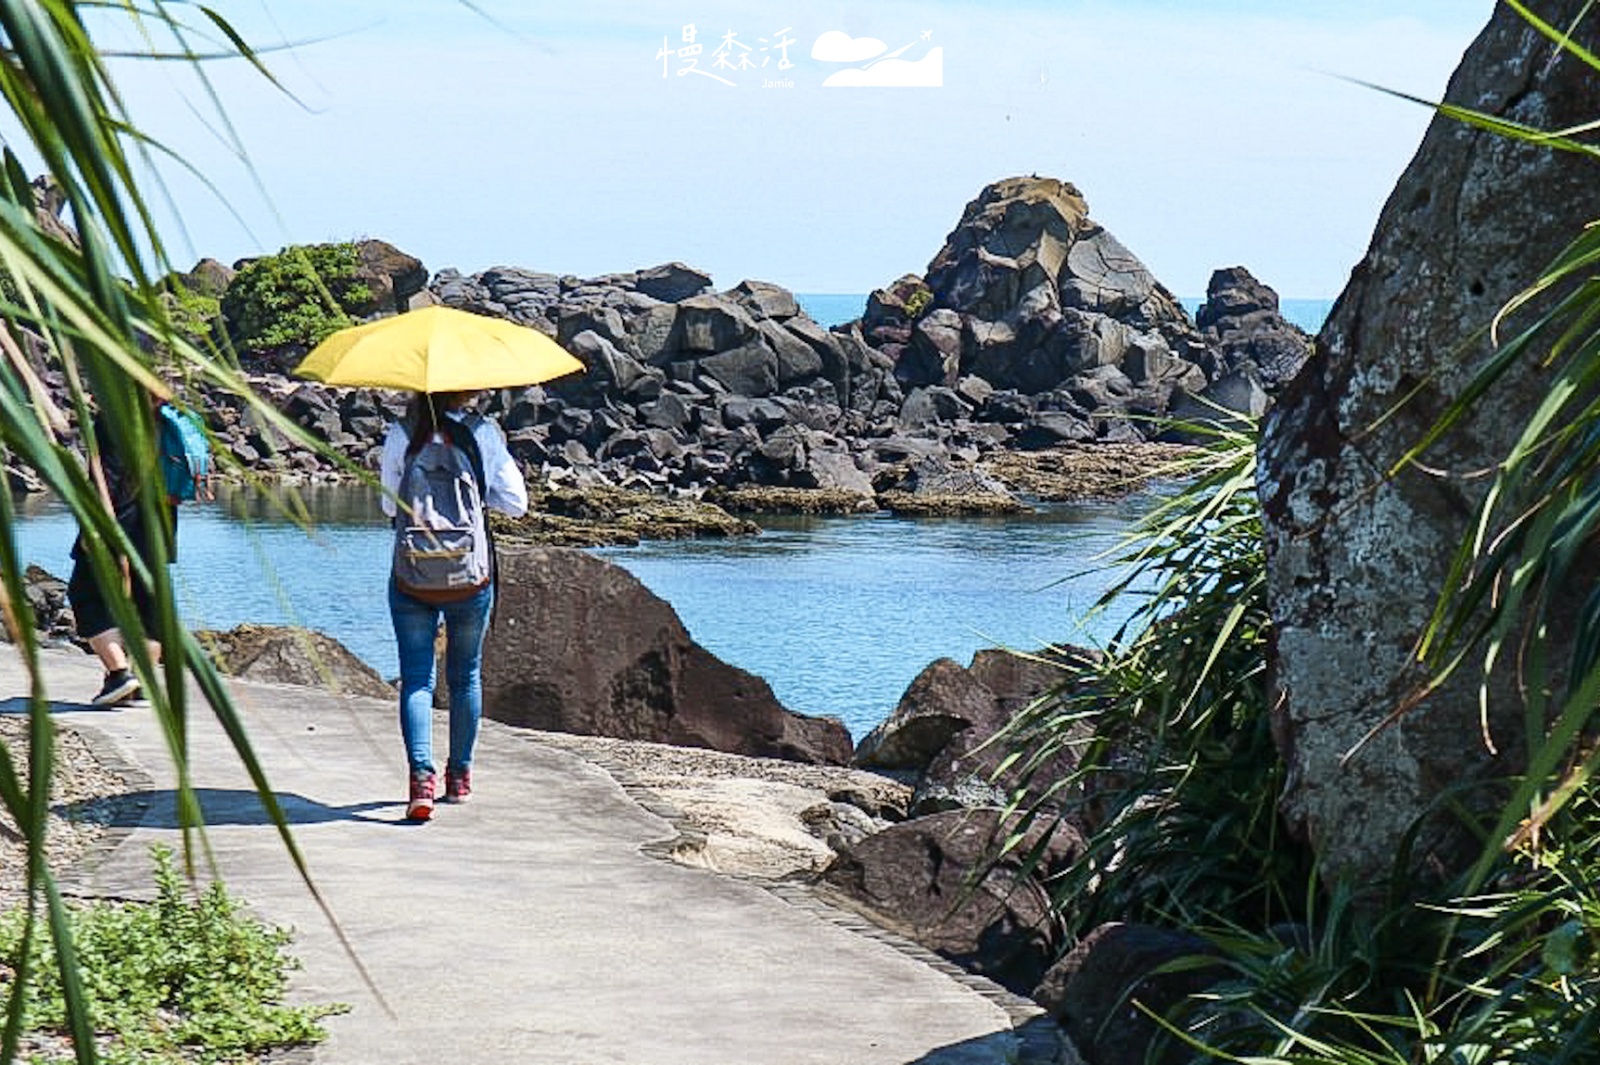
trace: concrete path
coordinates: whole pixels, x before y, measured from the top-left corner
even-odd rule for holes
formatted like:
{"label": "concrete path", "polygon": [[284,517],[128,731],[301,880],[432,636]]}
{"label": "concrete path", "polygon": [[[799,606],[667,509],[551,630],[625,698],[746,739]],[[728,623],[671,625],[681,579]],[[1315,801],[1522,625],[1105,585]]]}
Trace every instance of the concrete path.
{"label": "concrete path", "polygon": [[[191,745],[217,866],[229,889],[269,922],[291,927],[304,969],[294,983],[296,1000],[348,1002],[352,1011],[327,1021],[330,1038],[314,1052],[318,1065],[621,1063],[628,1065],[955,1065],[1053,1060],[1054,1029],[1031,1023],[1018,1001],[790,888],[775,889],[669,863],[640,849],[675,835],[671,823],[641,807],[604,769],[539,743],[535,735],[485,721],[476,760],[474,802],[440,807],[430,825],[403,822],[404,771],[395,709],[388,703],[294,687],[238,682],[231,689],[318,887],[375,986],[375,996],[295,871],[209,708],[195,696]],[[148,897],[151,843],[179,845],[167,749],[149,708],[103,711],[74,704],[96,690],[101,676],[91,656],[51,650],[44,665],[60,721],[103,738],[130,766],[146,811],[75,876],[84,894]],[[26,677],[13,649],[0,648],[0,713],[25,710]]]}

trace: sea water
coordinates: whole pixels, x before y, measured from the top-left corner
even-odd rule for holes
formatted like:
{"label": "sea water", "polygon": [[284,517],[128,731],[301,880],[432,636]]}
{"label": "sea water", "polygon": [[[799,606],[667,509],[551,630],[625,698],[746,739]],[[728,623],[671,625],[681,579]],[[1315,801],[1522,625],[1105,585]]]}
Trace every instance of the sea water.
{"label": "sea water", "polygon": [[[1097,563],[1156,496],[1146,495],[1115,502],[1054,505],[1028,516],[907,520],[888,516],[763,518],[764,533],[749,538],[648,542],[638,547],[596,549],[594,553],[627,569],[673,607],[694,639],[720,658],[766,679],[783,705],[802,713],[838,715],[858,739],[890,712],[918,672],[939,657],[967,664],[976,650],[997,645],[1028,651],[1053,643],[1102,644],[1127,610],[1084,619],[1115,573]],[[385,595],[392,537],[370,490],[354,488],[300,490],[315,524],[302,528],[281,508],[281,496],[226,491],[216,503],[183,505],[174,580],[181,612],[190,628],[226,629],[245,622],[313,627],[339,640],[388,679],[398,672]],[[69,513],[49,499],[27,499],[15,531],[21,558],[65,578],[75,527]]]}

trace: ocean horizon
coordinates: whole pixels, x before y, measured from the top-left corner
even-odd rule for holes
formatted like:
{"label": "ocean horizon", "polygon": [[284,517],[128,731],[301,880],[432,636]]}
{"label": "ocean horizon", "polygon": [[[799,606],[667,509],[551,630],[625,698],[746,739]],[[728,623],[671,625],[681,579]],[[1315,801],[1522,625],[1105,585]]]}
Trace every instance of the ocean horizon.
{"label": "ocean horizon", "polygon": [[[826,329],[860,318],[865,310],[868,294],[814,293],[796,293],[795,298],[807,315]],[[1320,331],[1335,301],[1334,298],[1280,297],[1280,313],[1287,320],[1313,336]],[[1186,312],[1192,317],[1204,301],[1204,297],[1178,297]]]}

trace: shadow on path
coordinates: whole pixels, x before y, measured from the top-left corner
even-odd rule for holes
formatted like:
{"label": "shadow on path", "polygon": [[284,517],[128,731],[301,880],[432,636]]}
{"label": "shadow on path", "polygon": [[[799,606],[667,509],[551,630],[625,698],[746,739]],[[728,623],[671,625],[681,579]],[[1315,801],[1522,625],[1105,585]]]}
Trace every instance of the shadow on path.
{"label": "shadow on path", "polygon": [[1046,1017],[1035,1017],[1011,1031],[999,1032],[936,1048],[908,1065],[996,1065],[1003,1063],[1022,1065],[1081,1065],[1082,1059],[1053,1020]]}
{"label": "shadow on path", "polygon": [[[367,802],[340,806],[332,806],[295,793],[276,792],[275,797],[290,825],[305,825],[341,821],[361,821],[382,825],[409,827],[411,823],[403,820],[404,803],[400,801]],[[109,824],[114,827],[172,829],[180,828],[176,805],[177,792],[172,789],[149,789],[125,793],[116,797],[115,811]],[[273,824],[258,794],[252,789],[199,788],[194,791],[201,805],[205,825],[213,827],[226,825],[247,826]],[[394,809],[395,816],[372,816],[371,811]]]}
{"label": "shadow on path", "polygon": [[[98,706],[88,703],[78,703],[56,699],[48,702],[51,713],[75,712],[108,713],[115,713],[124,708]],[[29,713],[30,701],[25,697],[13,697],[0,700],[0,715],[25,716]]]}

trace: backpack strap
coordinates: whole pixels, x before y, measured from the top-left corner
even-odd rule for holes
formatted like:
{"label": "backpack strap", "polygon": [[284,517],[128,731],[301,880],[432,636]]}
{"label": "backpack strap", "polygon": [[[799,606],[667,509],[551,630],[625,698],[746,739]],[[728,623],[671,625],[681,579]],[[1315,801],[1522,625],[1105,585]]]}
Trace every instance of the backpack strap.
{"label": "backpack strap", "polygon": [[439,419],[439,426],[453,445],[468,455],[480,494],[480,502],[483,508],[483,522],[490,562],[490,582],[494,590],[489,627],[494,627],[500,605],[498,556],[489,515],[487,478],[481,450],[475,438],[476,428],[483,422],[483,415],[473,411],[466,418],[458,420],[447,415]]}
{"label": "backpack strap", "polygon": [[475,438],[475,430],[482,418],[474,413],[472,424],[446,416],[439,419],[438,427],[452,445],[465,452],[469,457],[474,475],[478,485],[482,503],[487,509],[487,478],[481,451]]}

